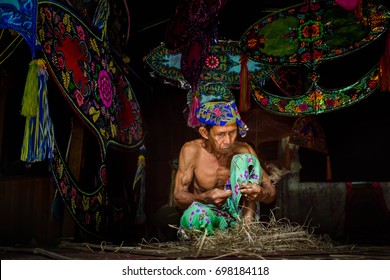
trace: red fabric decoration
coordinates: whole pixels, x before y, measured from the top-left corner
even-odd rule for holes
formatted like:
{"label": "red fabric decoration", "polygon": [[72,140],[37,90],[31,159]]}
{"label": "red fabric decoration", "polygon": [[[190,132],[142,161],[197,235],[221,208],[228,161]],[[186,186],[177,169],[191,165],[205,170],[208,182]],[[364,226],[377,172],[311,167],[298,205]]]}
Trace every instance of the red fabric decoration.
{"label": "red fabric decoration", "polygon": [[204,65],[210,46],[214,21],[217,15],[228,0],[181,0],[177,6],[174,14],[169,21],[165,36],[165,42],[168,48],[174,49],[179,47],[182,51],[181,69],[183,74],[195,92],[199,77]]}
{"label": "red fabric decoration", "polygon": [[247,66],[248,59],[246,55],[242,54],[240,59],[241,61],[240,82],[240,90],[239,107],[239,111],[241,112],[245,112],[249,111],[250,107],[250,85],[249,87],[250,81],[250,73]]}
{"label": "red fabric decoration", "polygon": [[200,107],[200,101],[198,96],[196,94],[191,101],[190,108],[190,110],[188,118],[188,123],[187,123],[189,127],[195,127],[200,125],[200,124],[196,116],[197,109],[198,110]]}
{"label": "red fabric decoration", "polygon": [[336,0],[336,3],[342,7],[347,10],[353,10],[358,6],[358,2],[361,0]]}

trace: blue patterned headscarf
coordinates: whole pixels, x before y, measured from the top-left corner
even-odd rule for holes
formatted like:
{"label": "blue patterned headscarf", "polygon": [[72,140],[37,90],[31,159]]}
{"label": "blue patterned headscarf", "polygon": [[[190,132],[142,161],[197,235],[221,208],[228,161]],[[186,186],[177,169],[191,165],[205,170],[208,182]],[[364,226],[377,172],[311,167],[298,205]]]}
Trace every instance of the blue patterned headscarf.
{"label": "blue patterned headscarf", "polygon": [[205,124],[203,125],[222,126],[237,123],[239,130],[240,135],[244,138],[248,130],[247,125],[242,121],[238,110],[234,101],[227,102],[219,101],[217,102],[207,102],[201,105],[199,109],[197,110],[196,115],[200,123]]}

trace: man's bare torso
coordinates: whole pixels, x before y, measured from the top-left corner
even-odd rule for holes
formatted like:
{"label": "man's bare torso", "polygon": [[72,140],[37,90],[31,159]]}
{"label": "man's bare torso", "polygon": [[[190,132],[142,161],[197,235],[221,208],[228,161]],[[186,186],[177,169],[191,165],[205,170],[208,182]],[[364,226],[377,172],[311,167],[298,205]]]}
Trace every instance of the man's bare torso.
{"label": "man's bare torso", "polygon": [[205,148],[204,144],[204,140],[200,139],[195,140],[193,144],[197,146],[197,155],[194,166],[194,178],[192,187],[194,193],[201,193],[210,189],[215,188],[221,188],[222,190],[230,175],[230,165],[232,157],[236,154],[241,153],[249,153],[246,143],[237,141],[234,145],[233,149],[229,152],[225,154],[215,154],[210,152]]}

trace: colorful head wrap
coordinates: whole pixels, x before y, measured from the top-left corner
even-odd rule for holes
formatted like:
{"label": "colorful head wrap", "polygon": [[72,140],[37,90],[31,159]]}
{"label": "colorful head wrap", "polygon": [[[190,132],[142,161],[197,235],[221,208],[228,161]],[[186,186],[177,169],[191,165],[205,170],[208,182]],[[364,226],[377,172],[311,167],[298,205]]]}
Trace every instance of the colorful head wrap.
{"label": "colorful head wrap", "polygon": [[239,130],[240,135],[244,138],[248,129],[247,125],[242,121],[238,110],[236,105],[234,101],[227,102],[221,101],[216,102],[206,102],[200,106],[196,113],[197,118],[199,122],[205,125],[222,126],[237,123]]}

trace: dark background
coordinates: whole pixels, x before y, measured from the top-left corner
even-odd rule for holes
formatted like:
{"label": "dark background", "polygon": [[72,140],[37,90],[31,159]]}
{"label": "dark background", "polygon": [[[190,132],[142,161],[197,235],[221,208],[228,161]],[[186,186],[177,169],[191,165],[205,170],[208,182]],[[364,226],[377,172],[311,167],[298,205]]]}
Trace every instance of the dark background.
{"label": "dark background", "polygon": [[[145,145],[147,150],[146,199],[145,211],[148,217],[158,223],[159,216],[155,213],[169,203],[169,197],[171,184],[172,164],[177,157],[181,147],[186,141],[198,137],[197,132],[187,126],[182,112],[186,107],[186,97],[187,91],[165,84],[160,80],[151,77],[143,59],[150,51],[164,41],[164,35],[169,18],[173,13],[178,1],[127,1],[130,12],[130,37],[127,45],[119,40],[118,53],[129,56],[129,77],[141,109],[145,134]],[[390,126],[389,104],[390,93],[377,91],[366,99],[350,107],[316,116],[325,132],[332,164],[333,181],[338,182],[385,182],[390,181],[390,145],[387,137]],[[24,118],[19,115],[21,101],[28,64],[31,58],[27,45],[23,44],[5,63],[0,65],[1,75],[1,93],[7,95],[5,107],[0,176],[4,177],[38,173],[47,173],[47,167],[43,164],[27,170],[24,164],[19,161],[21,143],[24,127]],[[269,13],[294,4],[302,3],[302,1],[271,1],[229,0],[220,13],[218,31],[220,39],[239,40],[241,35],[255,22]],[[321,80],[330,88],[340,85],[369,68],[377,62],[384,49],[384,42],[367,48],[346,58],[324,64],[321,69]],[[323,154],[301,148],[300,153],[302,167],[301,174],[301,181],[321,182],[326,180],[326,161]],[[62,96],[55,91],[55,87],[52,83],[52,102],[56,104],[55,113],[62,120],[72,113],[62,100]],[[70,128],[66,121],[58,123],[55,129],[67,132]],[[270,150],[275,151],[275,143],[264,143],[265,157]],[[291,123],[295,118],[275,116],[280,122]],[[252,97],[252,107],[259,109]],[[270,128],[269,134],[274,133]],[[381,3],[388,4],[386,0]]]}

